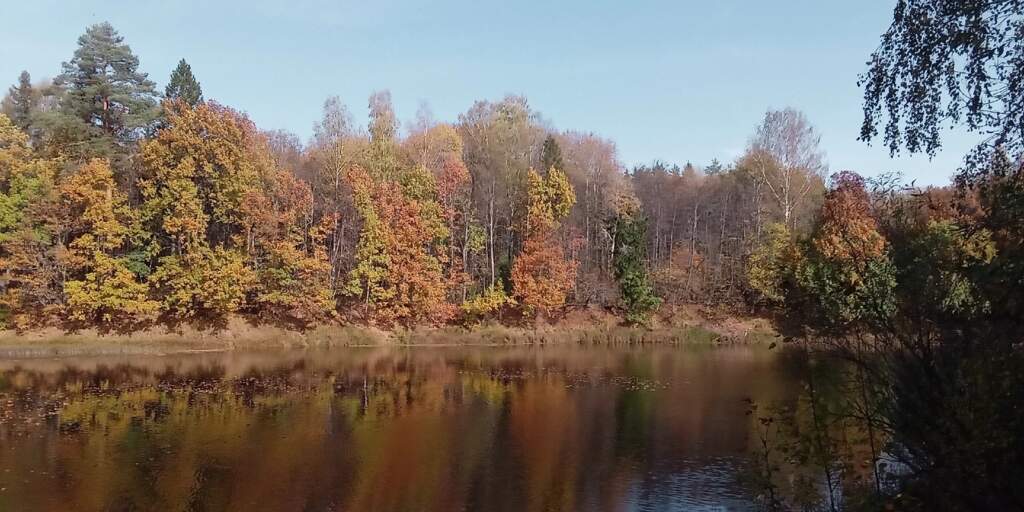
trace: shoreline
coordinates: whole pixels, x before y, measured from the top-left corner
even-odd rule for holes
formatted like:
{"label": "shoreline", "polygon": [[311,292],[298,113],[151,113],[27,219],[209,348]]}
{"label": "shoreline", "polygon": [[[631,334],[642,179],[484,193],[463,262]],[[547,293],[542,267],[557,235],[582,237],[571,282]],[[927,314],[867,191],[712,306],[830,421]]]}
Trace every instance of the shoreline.
{"label": "shoreline", "polygon": [[580,344],[607,345],[768,344],[778,336],[766,318],[718,314],[711,316],[699,313],[695,307],[676,308],[657,318],[651,327],[624,327],[618,318],[605,312],[585,311],[568,315],[554,322],[527,326],[510,326],[495,321],[471,326],[421,327],[389,330],[363,325],[325,324],[303,330],[256,322],[244,317],[233,317],[221,328],[215,330],[189,325],[173,327],[156,326],[127,333],[104,333],[92,328],[71,332],[58,328],[42,328],[22,332],[0,331],[0,359],[17,359],[59,357],[84,357],[102,355],[163,355],[244,350],[400,346],[506,346]]}

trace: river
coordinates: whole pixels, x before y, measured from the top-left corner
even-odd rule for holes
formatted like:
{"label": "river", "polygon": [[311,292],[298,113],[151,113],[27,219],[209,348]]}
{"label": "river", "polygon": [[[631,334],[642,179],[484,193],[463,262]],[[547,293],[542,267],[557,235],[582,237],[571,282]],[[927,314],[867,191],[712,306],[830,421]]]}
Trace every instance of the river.
{"label": "river", "polygon": [[158,356],[147,355],[0,360],[0,511],[185,511],[400,511],[755,510],[758,494],[748,482],[757,445],[755,415],[748,415],[748,402],[783,403],[797,394],[797,377],[787,354],[761,346],[688,345],[639,348],[631,347],[562,345],[526,347],[384,347],[323,350],[235,352]]}

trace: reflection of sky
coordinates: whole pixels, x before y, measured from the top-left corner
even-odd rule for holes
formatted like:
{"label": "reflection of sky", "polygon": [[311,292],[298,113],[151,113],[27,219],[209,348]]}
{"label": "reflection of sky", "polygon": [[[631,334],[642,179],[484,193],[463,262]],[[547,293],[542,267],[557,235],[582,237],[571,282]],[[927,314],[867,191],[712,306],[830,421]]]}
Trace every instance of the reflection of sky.
{"label": "reflection of sky", "polygon": [[738,475],[746,466],[744,459],[735,457],[696,459],[687,461],[682,469],[667,474],[649,473],[643,478],[633,484],[625,500],[628,511],[671,511],[716,512],[758,510],[756,504],[752,503],[754,497],[736,486]]}

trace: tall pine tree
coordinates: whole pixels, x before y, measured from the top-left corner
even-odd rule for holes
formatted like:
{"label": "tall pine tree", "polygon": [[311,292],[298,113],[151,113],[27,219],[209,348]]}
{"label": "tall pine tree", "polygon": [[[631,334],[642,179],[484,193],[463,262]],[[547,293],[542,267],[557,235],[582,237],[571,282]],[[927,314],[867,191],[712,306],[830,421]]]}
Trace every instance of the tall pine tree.
{"label": "tall pine tree", "polygon": [[202,90],[199,82],[195,79],[190,66],[183,58],[171,74],[170,81],[165,90],[165,97],[168,99],[177,99],[183,101],[193,107],[202,102],[203,98]]}
{"label": "tall pine tree", "polygon": [[26,71],[22,71],[19,77],[18,84],[9,88],[7,104],[5,110],[8,110],[10,120],[17,126],[23,130],[27,131],[31,124],[31,117],[38,103],[38,95],[31,83],[31,79],[30,74]]}
{"label": "tall pine tree", "polygon": [[55,82],[65,90],[60,109],[64,119],[59,120],[67,142],[77,142],[74,146],[79,156],[103,155],[107,156],[123,154],[128,146],[144,135],[159,113],[154,86],[146,74],[138,71],[139,61],[124,40],[108,22],[90,26],[78,40],[78,48],[70,62],[63,63],[63,72]]}

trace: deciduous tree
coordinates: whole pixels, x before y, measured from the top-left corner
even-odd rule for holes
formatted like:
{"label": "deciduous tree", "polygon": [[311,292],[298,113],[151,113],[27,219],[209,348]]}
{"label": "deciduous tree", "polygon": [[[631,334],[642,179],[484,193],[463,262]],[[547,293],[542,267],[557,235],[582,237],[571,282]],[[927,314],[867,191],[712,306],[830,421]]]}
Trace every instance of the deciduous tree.
{"label": "deciduous tree", "polygon": [[157,311],[159,303],[150,299],[148,283],[133,272],[125,255],[131,248],[131,239],[139,237],[133,212],[128,207],[123,193],[118,190],[108,163],[98,159],[90,161],[61,183],[60,190],[62,206],[72,220],[67,227],[67,250],[63,255],[72,278],[66,281],[64,289],[69,316],[75,320],[112,325],[132,324]]}
{"label": "deciduous tree", "polygon": [[15,127],[5,115],[0,114],[0,272],[5,282],[0,299],[8,324],[20,328],[43,324],[56,318],[63,304],[63,286],[66,273],[60,257],[63,231],[68,219],[60,205],[55,183],[58,167],[56,162],[34,158],[28,144],[28,136]]}
{"label": "deciduous tree", "polygon": [[795,211],[803,205],[810,194],[822,188],[823,176],[827,169],[823,152],[819,149],[820,137],[803,113],[789,108],[779,111],[769,110],[751,141],[742,164],[753,173],[765,189],[766,194],[778,207],[782,222],[790,229],[794,229]]}
{"label": "deciduous tree", "polygon": [[575,194],[564,173],[552,167],[544,176],[531,168],[528,172],[528,210],[526,224],[526,239],[521,253],[516,258],[510,271],[515,296],[529,315],[539,310],[547,312],[563,305],[575,278],[576,264],[566,259],[563,250],[556,242],[553,235],[560,221],[567,216],[575,200]]}
{"label": "deciduous tree", "polygon": [[434,243],[445,238],[447,231],[436,204],[431,208],[434,184],[429,173],[412,170],[403,186],[393,181],[375,181],[369,173],[357,167],[349,171],[349,181],[363,224],[356,256],[356,266],[351,272],[347,292],[362,299],[371,319],[384,324],[399,322],[441,322],[450,317],[455,310],[447,300],[448,282],[444,277],[441,259],[431,249]]}
{"label": "deciduous tree", "polygon": [[870,204],[863,178],[852,172],[846,171],[832,176],[833,186],[826,196],[822,209],[820,224],[810,242],[810,246],[798,270],[798,281],[806,289],[810,304],[826,328],[846,328],[853,325],[870,326],[884,325],[895,312],[896,271],[888,253],[887,243],[870,211]]}
{"label": "deciduous tree", "polygon": [[232,110],[210,102],[203,103],[193,108],[182,102],[167,103],[167,126],[153,139],[145,142],[141,147],[142,177],[140,188],[143,197],[142,216],[153,236],[149,251],[157,260],[156,269],[151,278],[162,296],[164,309],[178,315],[189,316],[204,312],[219,315],[232,312],[243,306],[256,278],[253,270],[245,265],[245,255],[255,250],[253,237],[246,237],[243,228],[245,217],[242,205],[249,194],[258,191],[262,178],[274,172],[273,159],[266,146],[266,141],[246,117]]}

